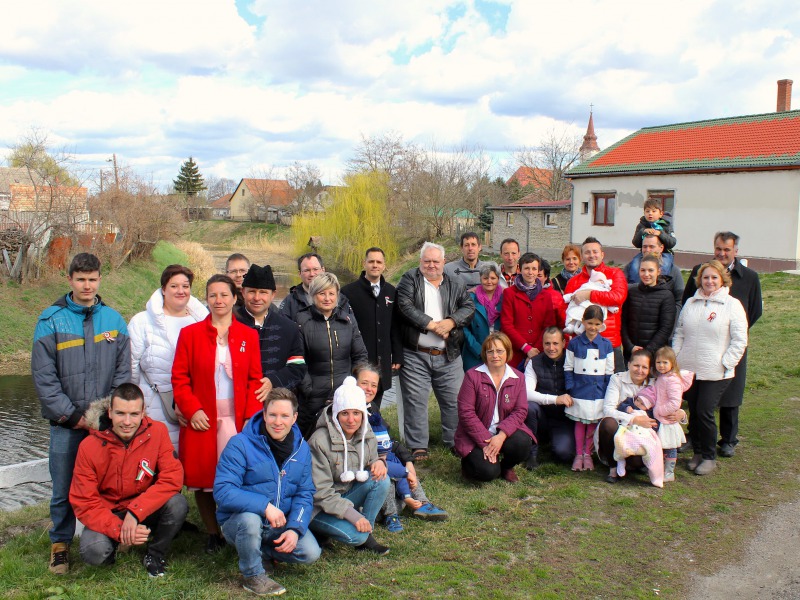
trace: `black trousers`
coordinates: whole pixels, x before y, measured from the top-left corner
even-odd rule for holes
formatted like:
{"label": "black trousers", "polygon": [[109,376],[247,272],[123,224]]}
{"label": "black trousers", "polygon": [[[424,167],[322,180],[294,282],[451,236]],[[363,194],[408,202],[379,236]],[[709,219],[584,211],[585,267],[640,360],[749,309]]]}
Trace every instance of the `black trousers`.
{"label": "black trousers", "polygon": [[695,379],[691,388],[684,393],[684,398],[687,402],[689,409],[689,432],[694,453],[702,455],[703,459],[714,460],[716,455],[717,427],[715,417],[715,412],[719,404],[720,399],[732,380],[707,381]]}
{"label": "black trousers", "polygon": [[519,429],[505,440],[500,452],[500,458],[496,463],[491,463],[483,456],[483,448],[476,446],[467,456],[462,458],[462,469],[467,476],[478,481],[491,481],[500,477],[502,472],[519,464],[528,458],[532,444],[531,437]]}

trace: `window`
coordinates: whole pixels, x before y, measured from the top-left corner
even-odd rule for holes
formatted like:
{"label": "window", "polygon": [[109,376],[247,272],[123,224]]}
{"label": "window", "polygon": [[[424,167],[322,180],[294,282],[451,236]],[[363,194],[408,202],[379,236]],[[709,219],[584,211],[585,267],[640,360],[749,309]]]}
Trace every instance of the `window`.
{"label": "window", "polygon": [[242,196],[246,195],[245,194],[245,190],[246,189],[242,188],[241,193]]}
{"label": "window", "polygon": [[588,214],[589,210],[589,202],[582,202],[581,205],[581,214]]}
{"label": "window", "polygon": [[512,212],[507,212],[506,215],[506,226],[509,227],[513,227],[514,223],[514,213]]}
{"label": "window", "polygon": [[674,190],[648,190],[648,199],[655,199],[661,201],[661,207],[663,212],[674,216],[674,204],[675,206]]}
{"label": "window", "polygon": [[613,226],[615,214],[615,193],[593,193],[594,205],[594,217],[593,224],[599,226]]}
{"label": "window", "polygon": [[557,228],[556,217],[556,213],[552,212],[544,213],[544,228]]}

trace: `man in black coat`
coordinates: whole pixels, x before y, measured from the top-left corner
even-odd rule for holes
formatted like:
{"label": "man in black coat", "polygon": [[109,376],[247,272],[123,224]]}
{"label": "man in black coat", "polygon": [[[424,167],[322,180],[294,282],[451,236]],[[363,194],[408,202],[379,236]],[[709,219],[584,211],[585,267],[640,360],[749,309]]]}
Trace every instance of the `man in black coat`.
{"label": "man in black coat", "polygon": [[255,329],[259,335],[262,369],[264,377],[261,382],[267,386],[259,392],[265,398],[271,389],[281,387],[295,391],[306,374],[307,369],[304,357],[304,347],[297,323],[280,314],[276,307],[272,307],[276,286],[270,265],[262,267],[254,264],[249,269],[244,277],[242,286],[244,305],[236,308],[235,313],[237,320]]}
{"label": "man in black coat", "polygon": [[[752,327],[761,316],[763,307],[760,282],[757,272],[743,265],[737,257],[739,236],[729,231],[715,233],[714,242],[714,258],[727,268],[732,280],[730,295],[739,300],[743,306],[748,320],[748,327]],[[720,456],[725,457],[733,457],[738,438],[739,409],[742,403],[746,384],[747,349],[735,370],[735,376],[720,400]],[[695,280],[700,265],[696,265],[693,269],[684,291],[683,298],[684,305],[697,291]]]}
{"label": "man in black coat", "polygon": [[367,250],[363,264],[364,270],[356,281],[342,288],[341,293],[348,299],[368,353],[369,361],[378,368],[381,376],[379,389],[372,403],[379,409],[383,392],[392,387],[392,372],[402,366],[402,344],[394,317],[396,294],[396,288],[384,280],[383,274],[386,268],[385,253],[381,248],[373,247]]}

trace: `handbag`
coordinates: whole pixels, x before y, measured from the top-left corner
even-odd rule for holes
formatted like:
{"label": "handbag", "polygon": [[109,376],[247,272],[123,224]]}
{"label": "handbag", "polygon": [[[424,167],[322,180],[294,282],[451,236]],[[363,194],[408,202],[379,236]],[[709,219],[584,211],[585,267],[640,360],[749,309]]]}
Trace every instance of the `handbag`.
{"label": "handbag", "polygon": [[166,391],[160,391],[155,384],[151,383],[145,371],[140,371],[141,375],[142,375],[150,388],[159,396],[162,406],[163,413],[167,421],[175,425],[179,424],[175,409],[174,399],[172,390]]}

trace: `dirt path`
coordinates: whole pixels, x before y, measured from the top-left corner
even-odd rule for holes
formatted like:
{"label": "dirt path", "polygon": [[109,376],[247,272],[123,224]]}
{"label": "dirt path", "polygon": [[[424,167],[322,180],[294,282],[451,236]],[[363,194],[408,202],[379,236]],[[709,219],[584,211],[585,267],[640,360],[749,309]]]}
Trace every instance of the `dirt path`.
{"label": "dirt path", "polygon": [[691,586],[692,593],[687,597],[691,600],[746,600],[759,599],[792,600],[800,598],[800,498],[771,510],[767,515],[763,526],[749,544],[741,561],[727,566],[712,576],[694,576]]}

